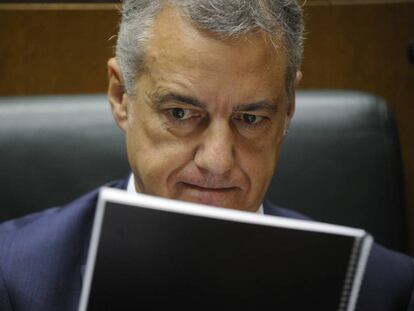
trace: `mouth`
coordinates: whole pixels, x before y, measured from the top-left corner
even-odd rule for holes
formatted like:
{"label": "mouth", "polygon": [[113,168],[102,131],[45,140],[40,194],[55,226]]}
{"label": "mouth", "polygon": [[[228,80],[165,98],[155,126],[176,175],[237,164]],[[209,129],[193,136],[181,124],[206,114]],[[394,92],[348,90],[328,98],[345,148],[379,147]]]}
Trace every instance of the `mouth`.
{"label": "mouth", "polygon": [[180,183],[185,187],[202,192],[222,193],[225,193],[230,191],[234,191],[238,189],[238,187],[229,186],[227,187],[205,187],[198,185],[182,182]]}
{"label": "mouth", "polygon": [[184,182],[180,182],[181,193],[180,198],[184,200],[215,206],[226,207],[230,202],[234,201],[235,197],[238,197],[240,188],[239,187],[223,185],[215,186],[209,186],[207,187],[203,185],[195,184]]}

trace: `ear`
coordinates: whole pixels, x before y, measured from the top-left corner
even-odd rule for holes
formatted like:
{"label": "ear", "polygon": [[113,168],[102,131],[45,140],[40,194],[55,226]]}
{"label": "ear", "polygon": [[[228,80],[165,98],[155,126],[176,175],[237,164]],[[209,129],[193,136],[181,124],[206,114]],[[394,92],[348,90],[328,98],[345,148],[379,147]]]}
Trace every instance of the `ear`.
{"label": "ear", "polygon": [[295,88],[295,90],[298,86],[301,80],[302,80],[303,74],[299,69],[296,73],[295,82],[294,84]]}
{"label": "ear", "polygon": [[115,58],[110,58],[107,64],[109,85],[108,83],[108,97],[110,104],[112,112],[113,117],[115,121],[119,128],[125,132],[127,131],[128,123],[128,99],[124,86],[122,74],[120,69]]}
{"label": "ear", "polygon": [[[291,97],[288,108],[287,109],[286,115],[287,119],[285,124],[284,135],[284,136],[288,133],[288,129],[289,129],[291,122],[291,118],[292,120],[295,111],[296,105],[296,103],[295,92],[291,95]],[[296,72],[296,75],[294,83],[294,92],[298,86],[301,80],[303,75],[301,71],[300,70]]]}

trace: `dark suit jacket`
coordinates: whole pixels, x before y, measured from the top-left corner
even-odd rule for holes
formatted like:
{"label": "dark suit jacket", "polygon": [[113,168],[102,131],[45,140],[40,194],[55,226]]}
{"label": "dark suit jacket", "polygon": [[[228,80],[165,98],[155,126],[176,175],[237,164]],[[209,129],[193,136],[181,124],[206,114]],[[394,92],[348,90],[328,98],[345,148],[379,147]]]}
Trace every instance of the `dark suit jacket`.
{"label": "dark suit jacket", "polygon": [[[83,271],[85,264],[98,190],[95,190],[61,208],[54,208],[0,224],[0,310],[36,311],[77,310],[78,303],[81,291]],[[357,310],[363,311],[400,310],[414,310],[414,299],[413,295],[414,279],[414,267],[412,259],[402,254],[397,253],[374,244],[368,263],[357,306]],[[294,218],[306,219],[306,217],[290,210],[276,207],[267,202],[263,205],[265,214]],[[123,180],[105,185],[125,189],[127,181]]]}

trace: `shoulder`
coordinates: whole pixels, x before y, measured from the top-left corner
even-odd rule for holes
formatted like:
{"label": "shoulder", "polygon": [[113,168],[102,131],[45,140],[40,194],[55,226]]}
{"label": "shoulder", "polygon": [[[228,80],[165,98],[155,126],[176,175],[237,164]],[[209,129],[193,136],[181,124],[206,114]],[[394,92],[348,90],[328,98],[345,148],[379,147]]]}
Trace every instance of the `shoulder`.
{"label": "shoulder", "polygon": [[0,310],[9,311],[13,310],[12,308],[11,301],[9,295],[9,293],[7,289],[3,278],[3,274],[0,268]]}
{"label": "shoulder", "polygon": [[[0,310],[4,309],[2,304],[8,299],[13,302],[15,308],[27,309],[30,305],[32,309],[43,310],[43,304],[48,300],[48,306],[53,306],[57,310],[62,305],[71,305],[78,295],[81,287],[80,266],[86,256],[90,232],[92,225],[95,207],[98,197],[99,189],[94,190],[62,207],[49,209],[0,224]],[[104,185],[119,188],[124,184],[122,180]],[[61,282],[62,278],[66,282]]]}
{"label": "shoulder", "polygon": [[263,206],[264,214],[269,215],[283,217],[297,219],[308,220],[312,220],[309,217],[290,209],[285,208],[275,205],[269,201],[267,200],[263,202]]}
{"label": "shoulder", "polygon": [[[17,251],[22,251],[34,248],[37,250],[49,244],[44,242],[54,242],[62,234],[67,235],[74,232],[72,229],[80,227],[84,224],[90,223],[91,218],[94,212],[100,187],[90,192],[61,207],[57,207],[51,208],[19,218],[0,223],[0,260],[4,258],[4,254],[14,253]],[[123,180],[108,183],[102,186],[120,188],[126,183]],[[18,248],[19,244],[24,244],[22,248]]]}
{"label": "shoulder", "polygon": [[[371,250],[362,284],[357,306],[357,310],[365,311],[369,310],[382,311],[414,310],[414,262],[412,258],[404,254],[393,251],[378,244],[374,243]],[[271,202],[266,201],[264,205],[265,214],[283,217],[307,220],[312,220],[308,217],[292,210],[273,205]]]}
{"label": "shoulder", "polygon": [[414,310],[414,263],[412,258],[406,255],[388,249],[376,243],[374,243],[368,260],[359,298],[358,303],[358,310],[382,310],[386,311],[409,310]]}
{"label": "shoulder", "polygon": [[[12,234],[15,235],[17,231],[34,229],[38,231],[39,224],[46,225],[41,227],[47,229],[54,225],[56,221],[59,225],[62,220],[66,224],[68,216],[70,218],[82,215],[91,205],[96,204],[100,187],[89,192],[69,203],[61,207],[54,207],[38,212],[30,214],[25,216],[0,223],[0,238],[8,234]],[[122,188],[125,184],[125,180],[118,180],[102,185],[107,187]]]}

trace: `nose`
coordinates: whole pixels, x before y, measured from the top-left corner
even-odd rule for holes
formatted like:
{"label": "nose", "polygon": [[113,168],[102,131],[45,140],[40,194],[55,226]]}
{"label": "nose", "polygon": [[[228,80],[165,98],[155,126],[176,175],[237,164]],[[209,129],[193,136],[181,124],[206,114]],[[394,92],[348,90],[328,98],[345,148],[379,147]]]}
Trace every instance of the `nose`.
{"label": "nose", "polygon": [[197,167],[210,173],[216,175],[223,175],[230,171],[234,165],[234,139],[232,130],[230,124],[225,120],[216,120],[218,121],[211,122],[202,135],[201,141],[196,150],[194,160]]}

